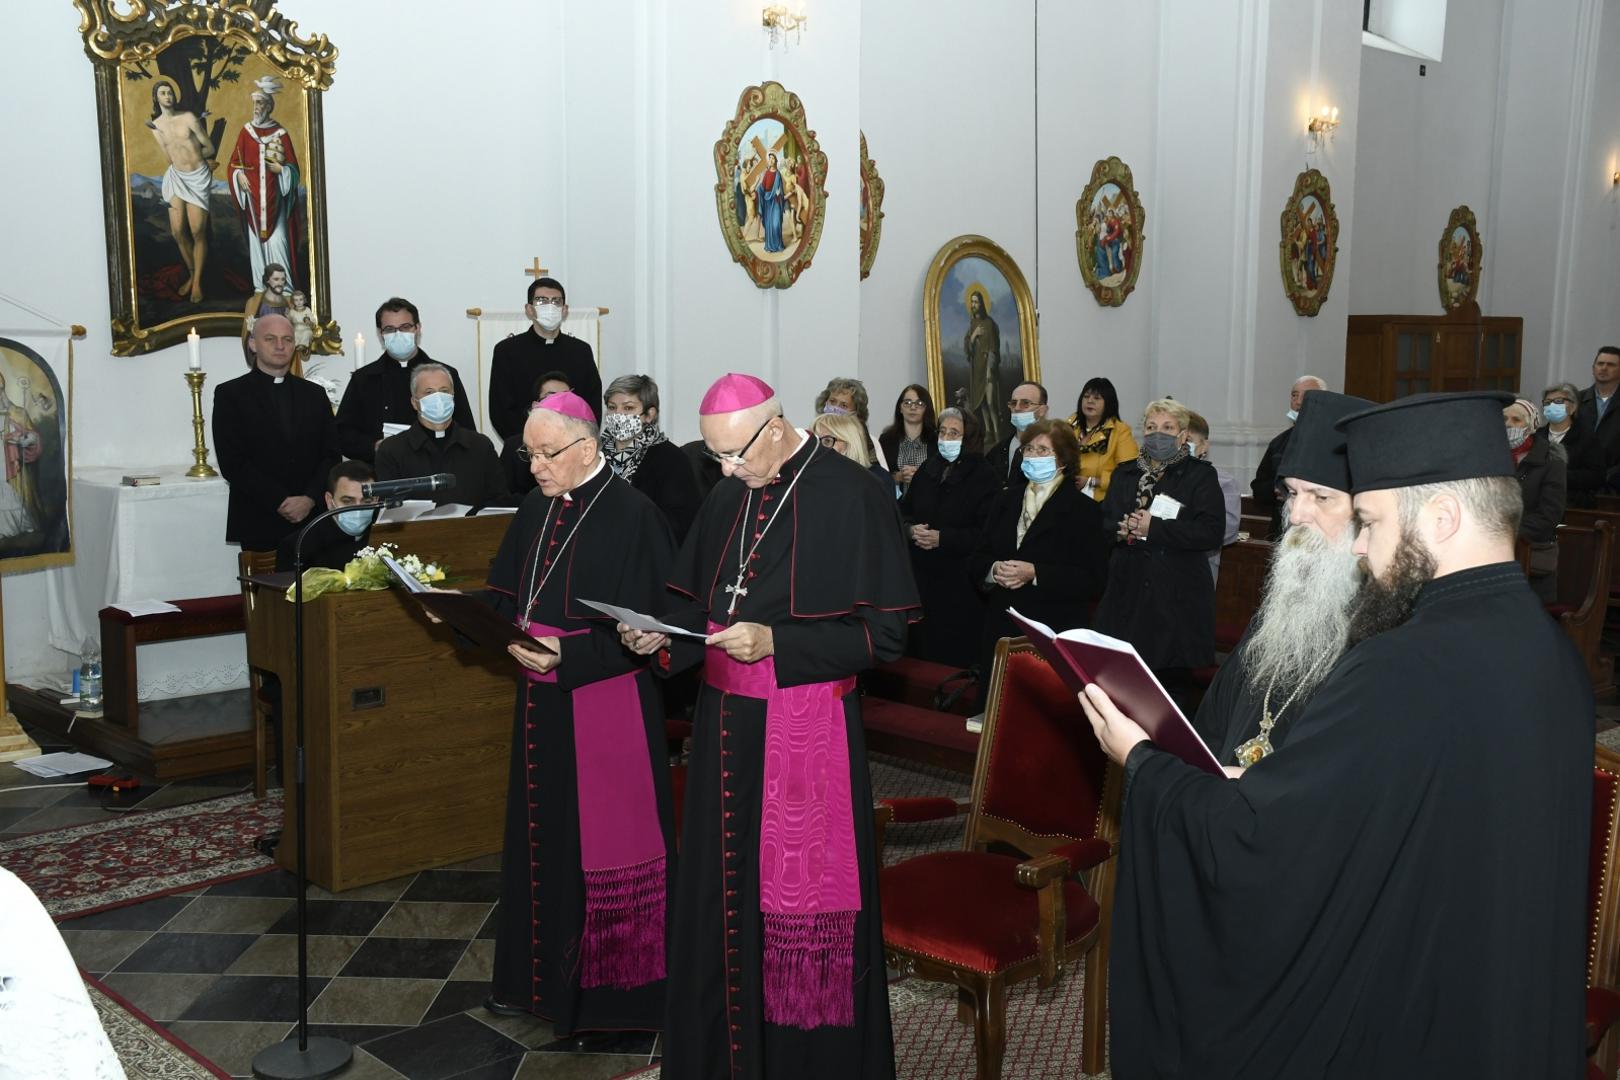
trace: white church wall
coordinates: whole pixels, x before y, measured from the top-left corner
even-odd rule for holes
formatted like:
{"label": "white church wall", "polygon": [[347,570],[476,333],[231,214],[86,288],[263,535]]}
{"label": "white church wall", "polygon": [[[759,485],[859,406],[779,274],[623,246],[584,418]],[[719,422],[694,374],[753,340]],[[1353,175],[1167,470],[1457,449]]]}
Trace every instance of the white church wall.
{"label": "white church wall", "polygon": [[[1620,110],[1613,107],[1620,102],[1620,2],[1610,0],[1604,6],[1585,142],[1585,155],[1574,184],[1574,257],[1569,268],[1565,310],[1554,313],[1565,329],[1561,349],[1550,358],[1549,381],[1568,379],[1583,387],[1589,382],[1589,362],[1600,345],[1620,345],[1620,185],[1613,179],[1620,174]],[[1541,385],[1525,387],[1533,393],[1540,391]]]}

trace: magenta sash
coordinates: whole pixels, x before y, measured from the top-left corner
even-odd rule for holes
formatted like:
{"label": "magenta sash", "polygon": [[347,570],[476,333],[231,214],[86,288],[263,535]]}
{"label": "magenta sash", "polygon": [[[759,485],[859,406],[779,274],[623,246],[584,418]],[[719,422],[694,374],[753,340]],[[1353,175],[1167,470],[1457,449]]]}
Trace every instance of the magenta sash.
{"label": "magenta sash", "polygon": [[[765,700],[766,718],[759,851],[759,897],[765,932],[763,971],[765,1019],[772,1024],[805,1028],[854,1025],[853,959],[855,922],[862,902],[855,846],[849,755],[841,698],[855,688],[855,678],[782,689],[777,686],[772,657],[749,664],[733,660],[720,648],[706,649],[704,680],[716,690]],[[711,622],[707,628],[712,635],[724,627]]]}
{"label": "magenta sash", "polygon": [[[572,692],[581,859],[585,885],[585,920],[580,949],[580,986],[628,989],[665,978],[665,920],[666,856],[635,672],[581,686]],[[533,624],[526,631],[531,637],[571,637],[586,633]],[[525,669],[530,682],[557,682],[556,670],[543,674]]]}

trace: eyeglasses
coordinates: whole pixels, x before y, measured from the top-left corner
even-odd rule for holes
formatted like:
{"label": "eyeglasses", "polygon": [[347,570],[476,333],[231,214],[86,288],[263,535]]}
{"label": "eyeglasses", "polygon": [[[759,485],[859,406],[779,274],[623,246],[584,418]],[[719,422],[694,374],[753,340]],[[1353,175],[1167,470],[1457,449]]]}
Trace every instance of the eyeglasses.
{"label": "eyeglasses", "polygon": [[578,443],[584,440],[585,436],[581,436],[563,447],[555,451],[548,452],[520,445],[516,451],[517,457],[526,462],[530,462],[536,458],[540,458],[549,463]]}
{"label": "eyeglasses", "polygon": [[838,441],[838,437],[830,434],[824,434],[819,437],[819,442],[822,447],[831,449],[835,448]]}
{"label": "eyeglasses", "polygon": [[902,399],[899,403],[902,408],[910,409],[915,408],[922,408],[924,404],[920,399]]}
{"label": "eyeglasses", "polygon": [[1050,447],[1035,444],[1023,447],[1023,455],[1025,458],[1040,457],[1048,457],[1055,456],[1055,451]]}
{"label": "eyeglasses", "polygon": [[703,451],[706,455],[717,462],[739,466],[745,464],[745,457],[760,435],[770,423],[779,417],[773,416],[767,418],[742,448],[734,453],[718,452],[705,447]]}
{"label": "eyeglasses", "polygon": [[544,307],[562,307],[565,303],[564,299],[560,297],[537,297],[531,302],[533,306],[537,308]]}
{"label": "eyeglasses", "polygon": [[1573,400],[1566,397],[1545,397],[1542,403],[1543,405],[1552,404],[1562,404],[1566,405],[1573,404]]}
{"label": "eyeglasses", "polygon": [[1035,400],[1020,398],[1009,399],[1008,404],[1009,409],[1016,411],[1021,411],[1032,410],[1038,407],[1041,403]]}
{"label": "eyeglasses", "polygon": [[383,325],[379,327],[379,334],[386,334],[398,332],[407,333],[414,333],[418,326],[413,322],[408,322],[397,326]]}

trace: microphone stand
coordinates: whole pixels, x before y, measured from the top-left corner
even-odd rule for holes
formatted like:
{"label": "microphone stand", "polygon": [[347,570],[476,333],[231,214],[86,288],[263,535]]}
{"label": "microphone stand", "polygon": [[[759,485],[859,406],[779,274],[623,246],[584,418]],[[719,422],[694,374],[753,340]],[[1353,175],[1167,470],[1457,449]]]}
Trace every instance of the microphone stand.
{"label": "microphone stand", "polygon": [[320,1080],[345,1070],[352,1062],[353,1048],[348,1042],[334,1037],[308,1036],[307,822],[305,772],[304,614],[302,545],[312,529],[321,522],[340,513],[371,506],[379,510],[398,505],[400,500],[386,498],[365,503],[335,506],[311,518],[300,530],[294,545],[295,746],[294,769],[296,819],[297,938],[299,1015],[296,1035],[266,1047],[252,1061],[253,1076],[266,1080]]}

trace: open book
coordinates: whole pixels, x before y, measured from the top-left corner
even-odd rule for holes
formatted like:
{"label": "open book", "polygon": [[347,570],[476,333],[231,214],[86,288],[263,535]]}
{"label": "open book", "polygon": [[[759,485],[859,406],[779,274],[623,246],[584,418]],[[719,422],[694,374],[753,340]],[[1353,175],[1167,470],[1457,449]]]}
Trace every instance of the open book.
{"label": "open book", "polygon": [[507,645],[515,643],[543,653],[555,652],[526,633],[475,596],[458,592],[431,589],[420,582],[391,557],[383,555],[382,560],[397,580],[425,609],[478,646],[492,652],[505,653]]}
{"label": "open book", "polygon": [[1144,729],[1155,745],[1192,765],[1217,776],[1225,775],[1217,759],[1130,643],[1085,629],[1058,632],[1009,608],[1008,615],[1063,680],[1077,694],[1092,682],[1100,686],[1117,707]]}

